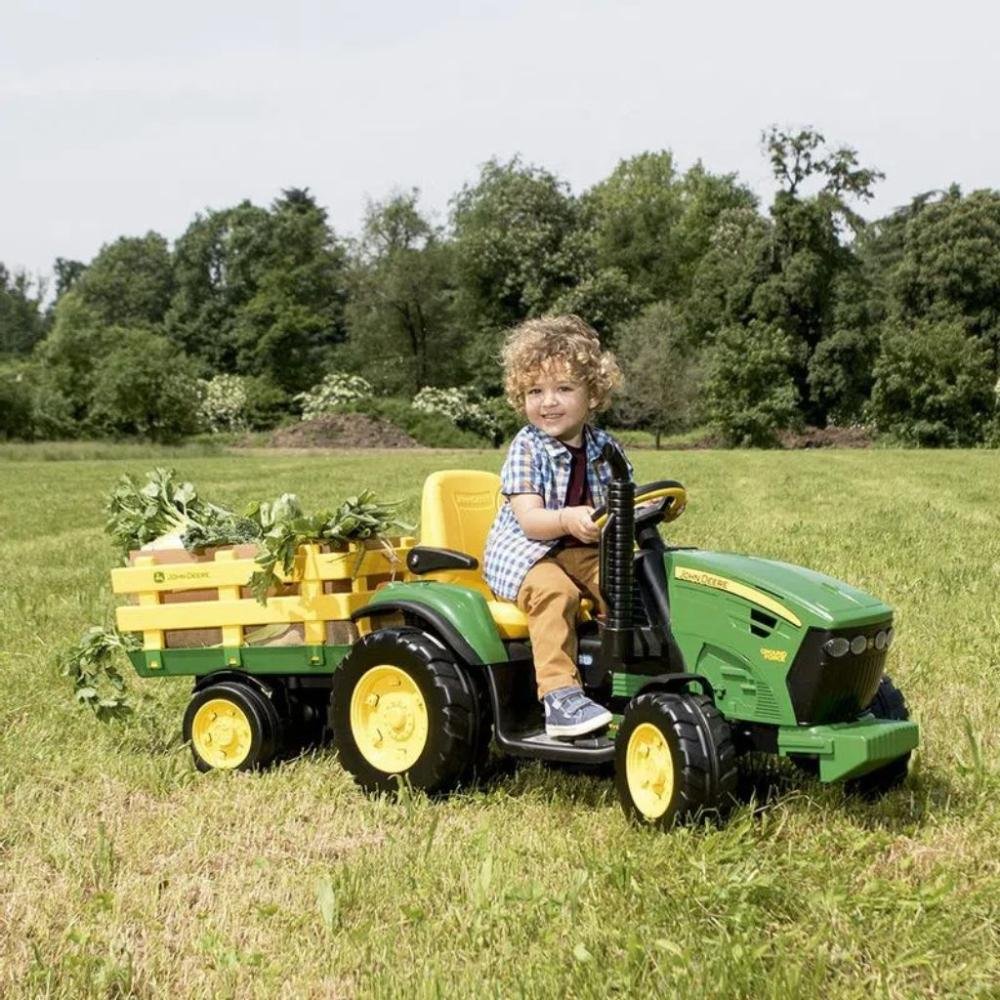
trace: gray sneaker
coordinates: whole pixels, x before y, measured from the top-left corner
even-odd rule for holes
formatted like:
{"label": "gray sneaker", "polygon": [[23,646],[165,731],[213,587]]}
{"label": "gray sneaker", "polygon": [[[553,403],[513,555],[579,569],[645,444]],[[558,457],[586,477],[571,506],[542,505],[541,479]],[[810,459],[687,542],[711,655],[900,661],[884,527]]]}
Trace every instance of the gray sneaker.
{"label": "gray sneaker", "polygon": [[562,738],[569,738],[583,735],[606,726],[612,721],[612,713],[587,697],[580,687],[564,687],[548,693],[543,699],[546,733],[549,737]]}

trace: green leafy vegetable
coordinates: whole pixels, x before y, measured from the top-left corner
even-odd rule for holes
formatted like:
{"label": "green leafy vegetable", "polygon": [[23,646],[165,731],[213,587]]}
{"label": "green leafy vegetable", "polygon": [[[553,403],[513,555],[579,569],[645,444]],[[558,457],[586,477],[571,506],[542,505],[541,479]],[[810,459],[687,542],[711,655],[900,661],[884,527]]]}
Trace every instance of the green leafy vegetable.
{"label": "green leafy vegetable", "polygon": [[294,494],[284,494],[271,504],[263,503],[252,504],[247,514],[260,528],[258,567],[248,583],[259,603],[266,604],[268,591],[279,583],[276,570],[278,566],[286,574],[292,571],[298,546],[312,542],[338,544],[384,536],[394,532],[412,532],[415,528],[398,520],[394,514],[400,503],[379,501],[373,491],[365,490],[359,495],[345,499],[333,512],[326,511],[306,516]]}
{"label": "green leafy vegetable", "polygon": [[298,547],[309,542],[336,544],[381,537],[394,532],[413,532],[413,526],[397,521],[395,513],[398,503],[379,501],[371,489],[345,499],[335,510],[306,514],[295,494],[284,493],[272,502],[252,502],[243,517],[201,498],[191,482],[181,481],[173,469],[155,468],[143,485],[127,474],[120,479],[106,501],[107,519],[105,529],[117,544],[124,560],[130,552],[165,536],[176,536],[177,544],[189,550],[231,544],[254,543],[258,546],[257,567],[248,584],[259,602],[266,605],[267,593],[279,584],[277,569],[290,574]]}
{"label": "green leafy vegetable", "polygon": [[253,521],[238,516],[231,511],[201,499],[192,483],[179,480],[174,469],[157,468],[148,474],[144,485],[130,475],[123,475],[106,500],[106,531],[118,545],[123,561],[127,560],[129,552],[165,536],[177,535],[178,543],[188,549],[256,541],[258,530]]}
{"label": "green leafy vegetable", "polygon": [[123,717],[131,713],[123,677],[115,662],[120,654],[142,646],[134,635],[119,633],[117,629],[94,626],[86,631],[76,645],[63,653],[60,658],[61,673],[73,680],[77,700],[91,708],[101,721]]}

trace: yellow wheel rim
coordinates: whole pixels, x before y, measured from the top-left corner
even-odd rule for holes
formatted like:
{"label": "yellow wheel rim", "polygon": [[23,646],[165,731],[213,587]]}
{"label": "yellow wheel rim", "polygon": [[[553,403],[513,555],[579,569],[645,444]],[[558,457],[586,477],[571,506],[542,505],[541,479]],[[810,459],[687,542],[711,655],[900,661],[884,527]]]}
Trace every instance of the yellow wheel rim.
{"label": "yellow wheel rim", "polygon": [[428,714],[425,701],[413,678],[403,670],[391,665],[380,665],[370,669],[360,678],[352,694],[350,708],[350,724],[353,737],[360,751],[369,763],[385,773],[400,773],[412,767],[419,758],[426,744],[428,731]]}
{"label": "yellow wheel rim", "polygon": [[243,710],[235,703],[226,699],[216,698],[206,702],[197,710],[192,723],[192,744],[197,754],[214,769],[233,769],[245,762],[251,749],[253,735],[250,722]]}
{"label": "yellow wheel rim", "polygon": [[667,810],[674,794],[674,765],[669,746],[661,730],[651,723],[640,723],[630,735],[626,750],[626,778],[631,797],[642,816],[650,820],[659,819]]}

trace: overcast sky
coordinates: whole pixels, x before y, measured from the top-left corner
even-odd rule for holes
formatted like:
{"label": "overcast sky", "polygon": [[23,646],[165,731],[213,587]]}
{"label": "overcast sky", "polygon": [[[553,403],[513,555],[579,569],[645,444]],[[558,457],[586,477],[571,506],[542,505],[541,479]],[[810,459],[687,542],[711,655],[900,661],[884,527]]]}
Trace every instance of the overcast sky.
{"label": "overcast sky", "polygon": [[768,124],[813,125],[888,175],[864,215],[882,214],[918,193],[957,181],[965,190],[1000,185],[998,11],[986,2],[695,2],[599,0],[372,3],[178,0],[156,5],[124,0],[0,0],[0,262],[48,274],[56,255],[89,261],[105,242],[154,229],[174,240],[201,209],[230,207],[246,197],[265,206],[287,186],[310,187],[339,233],[356,233],[366,198],[382,198],[396,188],[420,187],[424,205],[445,221],[448,199],[490,156],[522,158],[555,171],[578,192],[607,175],[620,158],[669,147],[683,169],[699,158],[713,172],[735,171],[766,200],[772,188],[759,134]]}

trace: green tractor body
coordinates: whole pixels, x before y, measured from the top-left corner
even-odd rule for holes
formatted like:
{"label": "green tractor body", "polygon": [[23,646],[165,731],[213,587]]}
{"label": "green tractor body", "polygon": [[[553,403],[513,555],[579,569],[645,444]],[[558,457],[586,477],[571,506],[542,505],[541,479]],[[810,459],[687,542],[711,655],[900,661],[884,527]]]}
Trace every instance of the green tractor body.
{"label": "green tractor body", "polygon": [[[750,747],[796,758],[815,758],[822,782],[860,776],[910,752],[918,743],[918,726],[909,720],[881,720],[866,712],[879,687],[892,635],[892,609],[880,600],[842,582],[809,569],[749,556],[674,548],[662,554],[663,578],[667,583],[671,631],[683,663],[682,672],[704,681],[719,711]],[[495,667],[512,661],[481,594],[452,584],[420,581],[390,584],[378,592],[364,613],[385,610],[404,614],[444,638],[463,662]],[[610,672],[609,692],[614,702],[626,701],[647,690],[664,686],[663,659],[621,664]],[[593,677],[594,646],[581,637],[581,675]],[[685,687],[688,680],[671,669],[667,687]],[[835,658],[829,650],[832,641],[841,638],[848,651]]]}

